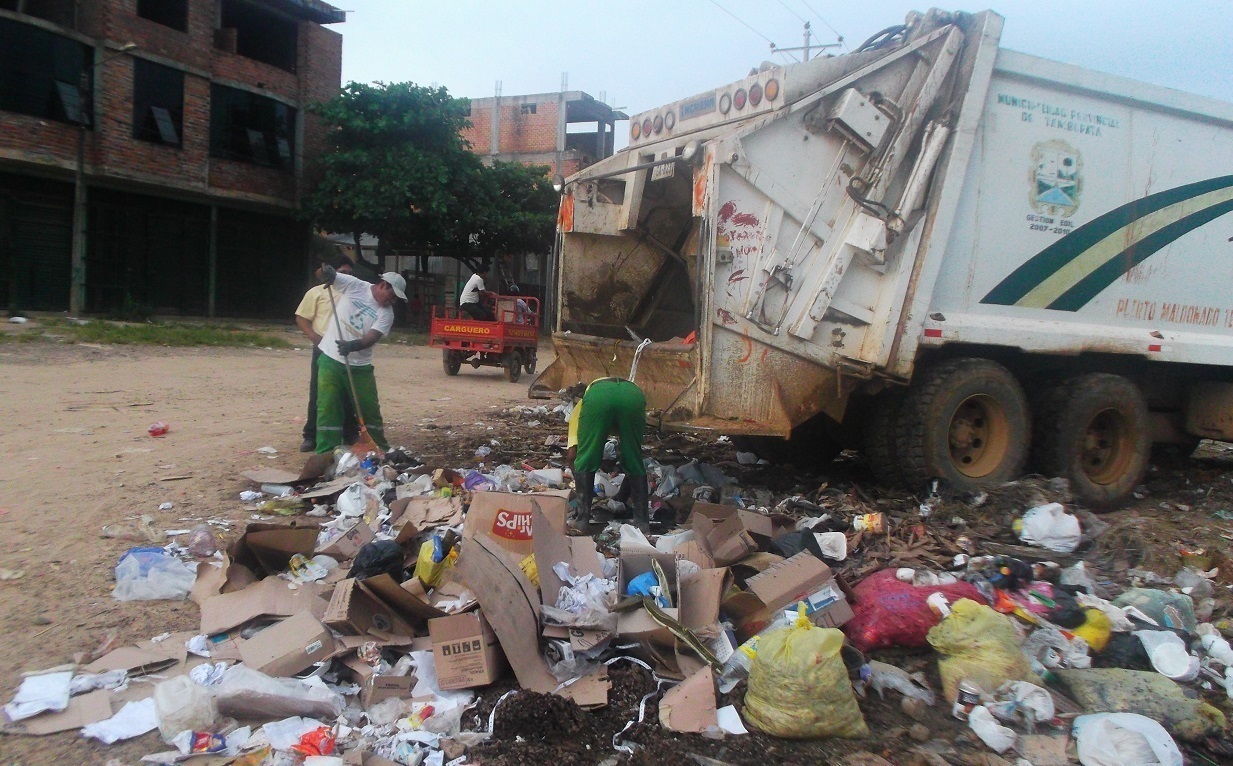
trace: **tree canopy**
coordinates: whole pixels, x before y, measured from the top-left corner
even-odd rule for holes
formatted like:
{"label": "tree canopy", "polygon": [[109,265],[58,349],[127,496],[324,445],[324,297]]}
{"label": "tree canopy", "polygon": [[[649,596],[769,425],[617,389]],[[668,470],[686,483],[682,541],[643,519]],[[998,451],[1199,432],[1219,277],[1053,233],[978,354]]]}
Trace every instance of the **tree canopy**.
{"label": "tree canopy", "polygon": [[374,234],[381,240],[381,251],[411,249],[460,258],[485,257],[504,252],[545,252],[551,247],[557,200],[543,167],[528,167],[513,163],[496,163],[488,168],[470,149],[460,132],[468,126],[469,100],[451,97],[445,88],[418,86],[412,83],[364,84],[351,82],[334,98],[310,108],[327,126],[329,145],[319,158],[313,176],[318,179],[302,200],[302,209],[320,228],[337,232]]}

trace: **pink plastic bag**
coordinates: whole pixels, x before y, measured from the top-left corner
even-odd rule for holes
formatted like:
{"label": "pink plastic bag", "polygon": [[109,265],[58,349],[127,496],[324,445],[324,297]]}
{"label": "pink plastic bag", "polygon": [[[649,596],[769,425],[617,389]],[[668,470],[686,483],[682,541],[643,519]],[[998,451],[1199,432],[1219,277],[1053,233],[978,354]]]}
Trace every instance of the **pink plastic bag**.
{"label": "pink plastic bag", "polygon": [[943,593],[951,604],[964,597],[982,604],[988,604],[974,585],[962,581],[946,585],[918,587],[898,580],[894,568],[873,573],[853,589],[855,616],[841,627],[849,640],[860,652],[868,652],[874,649],[893,647],[913,648],[927,646],[926,633],[941,620],[929,607],[925,601],[935,592]]}

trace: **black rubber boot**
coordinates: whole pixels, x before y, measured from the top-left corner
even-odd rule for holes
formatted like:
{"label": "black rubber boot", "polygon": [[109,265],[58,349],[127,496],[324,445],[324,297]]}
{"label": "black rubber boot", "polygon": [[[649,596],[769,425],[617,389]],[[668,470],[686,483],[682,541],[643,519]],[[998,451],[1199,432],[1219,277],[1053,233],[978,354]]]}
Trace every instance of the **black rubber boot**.
{"label": "black rubber boot", "polygon": [[569,522],[570,527],[579,531],[587,532],[589,527],[594,521],[592,510],[595,476],[595,472],[575,472],[575,494],[578,501],[578,510],[575,516]]}
{"label": "black rubber boot", "polygon": [[635,525],[643,534],[650,535],[649,496],[649,484],[646,476],[626,476],[626,482],[630,484],[631,488],[629,504]]}

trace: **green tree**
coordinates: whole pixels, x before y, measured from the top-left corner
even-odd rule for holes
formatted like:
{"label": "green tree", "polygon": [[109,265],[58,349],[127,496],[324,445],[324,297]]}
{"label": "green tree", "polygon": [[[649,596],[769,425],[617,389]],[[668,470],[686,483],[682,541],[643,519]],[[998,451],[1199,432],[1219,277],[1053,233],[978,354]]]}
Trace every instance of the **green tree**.
{"label": "green tree", "polygon": [[460,131],[468,126],[469,101],[451,97],[445,88],[430,88],[407,83],[369,85],[352,82],[337,97],[311,107],[328,129],[329,146],[317,161],[314,176],[318,179],[302,200],[302,211],[324,230],[373,234],[380,239],[382,253],[395,249],[421,249],[470,261],[502,251],[546,251],[550,246],[557,199],[545,175],[546,169],[499,162],[489,169],[470,150]]}

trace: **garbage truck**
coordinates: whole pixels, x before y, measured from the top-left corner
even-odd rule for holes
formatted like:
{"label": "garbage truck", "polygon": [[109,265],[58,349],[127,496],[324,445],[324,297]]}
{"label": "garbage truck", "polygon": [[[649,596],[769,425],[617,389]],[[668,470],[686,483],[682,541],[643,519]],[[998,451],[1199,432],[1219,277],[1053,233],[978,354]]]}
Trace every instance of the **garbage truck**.
{"label": "garbage truck", "polygon": [[1004,19],[994,12],[956,13],[935,10],[912,13],[850,53],[783,66],[762,65],[747,77],[632,117],[628,148],[557,183],[562,194],[550,276],[555,360],[532,385],[531,397],[547,397],[576,382],[634,373],[648,400],[648,419],[663,429],[723,434],[771,460],[823,461],[846,448],[862,449],[880,481],[915,488],[939,479],[970,493],[1032,472],[1068,478],[1073,494],[1094,509],[1116,507],[1141,484],[1154,443],[1195,446],[1200,438],[1233,440],[1233,208],[1233,105],[1000,48]]}

